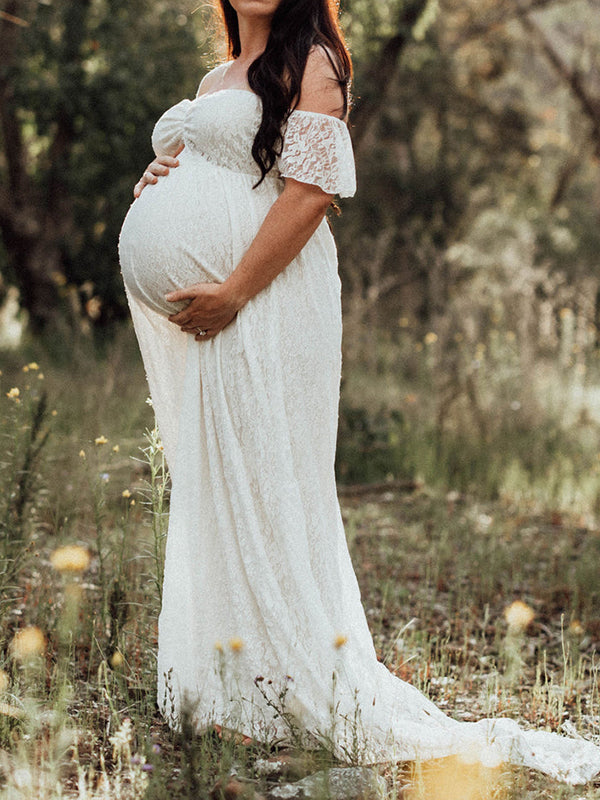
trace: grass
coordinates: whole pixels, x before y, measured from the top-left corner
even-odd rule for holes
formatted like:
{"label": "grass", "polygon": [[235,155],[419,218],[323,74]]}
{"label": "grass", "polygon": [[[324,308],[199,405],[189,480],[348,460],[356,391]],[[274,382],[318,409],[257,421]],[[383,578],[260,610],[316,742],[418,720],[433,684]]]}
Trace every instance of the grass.
{"label": "grass", "polygon": [[600,351],[577,352],[577,361],[561,366],[556,358],[546,355],[530,365],[521,363],[521,348],[512,331],[489,330],[486,343],[442,342],[433,331],[402,330],[382,332],[370,347],[356,350],[356,336],[350,342],[343,382],[337,472],[342,483],[418,478],[439,490],[450,489],[488,499],[501,499],[537,510],[552,509],[593,516],[600,512]]}
{"label": "grass", "polygon": [[[0,797],[12,800],[75,798],[146,799],[263,796],[286,777],[270,775],[265,765],[278,751],[215,732],[197,736],[186,721],[180,734],[171,732],[157,712],[155,685],[156,631],[169,486],[132,334],[125,330],[102,355],[80,342],[70,359],[37,343],[3,358],[1,382],[2,490],[0,505],[0,579],[2,584],[0,656]],[[396,675],[412,682],[455,718],[473,720],[485,715],[511,716],[529,726],[559,730],[567,723],[584,734],[600,735],[598,646],[600,641],[599,529],[594,520],[595,489],[590,488],[579,508],[565,487],[575,474],[561,466],[561,454],[575,464],[578,451],[586,465],[596,441],[579,440],[572,453],[561,450],[565,428],[548,438],[556,419],[549,411],[526,444],[507,441],[504,421],[495,425],[504,437],[502,454],[511,453],[519,468],[505,464],[502,482],[487,481],[501,461],[488,450],[498,434],[490,422],[490,439],[477,447],[477,435],[470,438],[482,479],[458,457],[465,440],[458,409],[444,417],[440,474],[434,476],[433,443],[422,434],[428,425],[441,441],[435,410],[408,399],[403,413],[392,391],[394,372],[386,368],[368,390],[388,399],[385,406],[355,404],[363,376],[358,366],[347,379],[345,402],[358,413],[346,416],[341,452],[351,482],[393,477],[419,479],[409,492],[398,481],[374,490],[342,491],[341,501],[349,543],[378,655]],[[600,799],[600,787],[569,787],[527,770],[484,771],[445,760],[415,770],[384,768],[388,797],[416,800],[495,798]],[[335,765],[327,751],[310,752],[286,752],[284,773],[298,777]],[[402,398],[424,391],[432,366],[396,381]],[[536,615],[526,627],[511,631],[504,613],[518,599]],[[359,449],[381,455],[381,467],[372,473],[357,471]],[[547,449],[544,464],[524,459],[534,441]],[[549,473],[557,475],[551,488],[542,479]]]}

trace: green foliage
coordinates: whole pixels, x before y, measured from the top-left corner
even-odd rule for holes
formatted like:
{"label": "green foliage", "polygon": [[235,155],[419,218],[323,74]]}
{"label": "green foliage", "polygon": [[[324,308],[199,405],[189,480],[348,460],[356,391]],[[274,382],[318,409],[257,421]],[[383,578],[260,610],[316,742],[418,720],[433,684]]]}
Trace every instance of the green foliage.
{"label": "green foliage", "polygon": [[[463,292],[477,306],[482,282],[504,299],[514,277],[504,269],[489,269],[489,256],[525,222],[532,238],[527,265],[538,272],[529,301],[534,316],[538,300],[551,304],[554,313],[584,291],[592,292],[599,235],[591,194],[597,179],[597,129],[589,121],[594,105],[584,101],[595,93],[595,59],[600,46],[596,11],[584,0],[561,4],[539,1],[535,18],[526,23],[525,10],[446,0],[345,0],[341,15],[355,59],[355,107],[350,120],[356,145],[359,191],[335,225],[346,294],[355,312],[372,324],[374,303],[379,328],[396,321],[399,311],[431,323],[445,313],[454,322],[453,296]],[[52,255],[65,311],[105,323],[127,313],[116,261],[117,236],[135,181],[151,156],[150,133],[156,118],[173,102],[192,95],[211,58],[210,9],[204,5],[189,15],[172,0],[134,0],[124,5],[112,0],[18,4],[27,27],[19,27],[17,53],[2,66],[11,86],[4,104],[16,115],[28,180],[26,217],[30,225],[56,229],[46,250],[49,254],[58,238],[58,254]],[[15,281],[14,235],[9,236],[5,234],[1,268],[6,283]],[[7,178],[13,134],[5,125],[1,171]],[[503,217],[503,226],[493,225],[486,235],[490,211]],[[564,69],[559,73],[548,52],[559,53]],[[592,324],[597,314],[595,304],[584,312]],[[542,34],[533,37],[526,25],[535,22]]]}
{"label": "green foliage", "polygon": [[[117,340],[100,355],[78,344],[72,365],[32,350],[3,359],[3,463],[18,466],[1,470],[2,498],[10,498],[24,458],[38,452],[24,520],[28,541],[35,543],[25,563],[8,562],[12,592],[5,594],[5,624],[0,645],[0,725],[2,791],[20,799],[110,796],[124,800],[210,798],[236,791],[265,796],[276,784],[335,766],[325,735],[319,749],[305,749],[300,730],[295,732],[300,750],[283,752],[286,776],[265,773],[265,761],[281,752],[276,744],[249,742],[229,730],[196,732],[187,716],[180,731],[171,731],[158,714],[156,692],[156,628],[166,500],[162,451],[155,434],[142,435],[151,422],[143,373],[126,342]],[[533,509],[525,496],[492,503],[481,499],[488,491],[485,456],[494,463],[505,420],[487,449],[473,436],[461,459],[450,435],[446,445],[466,483],[480,496],[438,490],[430,484],[404,495],[397,488],[344,498],[342,508],[375,646],[386,665],[445,707],[471,719],[492,713],[557,730],[567,716],[585,734],[598,708],[596,649],[600,601],[595,569],[600,551],[597,531],[582,522],[580,509],[573,515],[558,511],[554,495]],[[341,450],[348,458],[356,435],[360,444],[353,464],[373,458],[378,470],[395,463],[387,447],[399,447],[407,473],[433,449],[430,441],[417,449],[437,398],[428,396],[439,365],[432,350],[439,344],[430,334],[424,347],[407,331],[393,349],[383,343],[375,373],[347,376],[346,402],[351,408],[359,385],[363,402],[376,398],[383,409],[402,387],[401,409],[348,414]],[[568,451],[547,423],[532,435],[522,419],[512,432],[526,440],[521,449],[508,437],[504,452],[530,453],[532,465],[545,458],[547,474],[566,475],[560,458],[573,458],[588,436],[584,432]],[[525,597],[537,616],[508,652],[503,610],[516,597]],[[553,781],[516,771],[504,776],[513,796],[530,800],[556,794]],[[88,554],[80,572],[59,567],[57,547],[74,543]],[[38,651],[17,659],[14,632],[35,622]],[[47,387],[54,433],[39,450],[46,426],[40,423],[41,386]],[[235,653],[231,644],[219,654],[225,680],[235,687]],[[386,770],[390,799],[401,796],[408,774]],[[458,407],[446,406],[441,433],[457,432],[461,419]],[[598,798],[594,790],[563,788],[562,798]],[[285,689],[268,695],[281,716],[286,716]],[[396,359],[410,367],[410,375],[395,374],[390,384],[388,368]],[[471,455],[482,471],[468,474]],[[409,440],[386,438],[394,430]],[[479,368],[485,376],[487,351]],[[438,466],[442,484],[446,467]]]}
{"label": "green foliage", "polygon": [[[109,0],[62,1],[27,5],[26,24],[18,34],[18,58],[5,66],[13,93],[7,104],[18,121],[26,166],[34,191],[28,202],[54,209],[58,203],[62,212],[60,245],[61,259],[54,267],[70,284],[91,286],[93,295],[102,298],[104,321],[125,313],[125,304],[116,260],[117,238],[122,220],[132,197],[132,187],[152,155],[150,136],[153,124],[164,110],[184,96],[193,96],[205,69],[207,31],[202,29],[204,13],[193,18],[172,2],[137,0],[125,4]],[[0,169],[6,179],[7,169],[17,167],[4,161]],[[3,141],[4,153],[15,142]]]}
{"label": "green foliage", "polygon": [[597,357],[593,350],[579,352],[574,363],[567,344],[565,366],[548,358],[525,361],[514,332],[497,329],[491,317],[480,325],[488,334],[485,340],[471,344],[463,335],[445,341],[432,330],[419,337],[418,327],[375,336],[364,347],[373,347],[378,359],[364,357],[350,348],[345,362],[336,467],[339,480],[347,484],[415,480],[447,491],[470,492],[490,499],[501,498],[542,508],[551,507],[576,513],[595,514],[600,510],[600,435],[597,423]]}
{"label": "green foliage", "polygon": [[[40,475],[41,458],[49,436],[47,421],[47,395],[35,385],[26,387],[22,392],[16,387],[12,387],[1,398],[2,409],[0,428],[0,437],[2,452],[0,467],[3,477],[0,503],[0,622],[4,623],[7,606],[13,599],[16,591],[15,578],[19,575],[32,551],[34,536],[35,503],[40,497],[42,486]],[[37,368],[32,374],[35,382]]]}

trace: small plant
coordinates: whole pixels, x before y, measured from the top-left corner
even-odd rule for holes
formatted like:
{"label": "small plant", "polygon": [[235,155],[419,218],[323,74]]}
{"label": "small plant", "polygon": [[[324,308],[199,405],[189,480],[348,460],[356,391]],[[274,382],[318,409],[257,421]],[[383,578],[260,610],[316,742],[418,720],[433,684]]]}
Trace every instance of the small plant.
{"label": "small plant", "polygon": [[149,470],[149,477],[143,491],[145,505],[150,515],[152,536],[150,555],[153,566],[152,577],[158,599],[162,603],[162,590],[164,575],[164,552],[168,526],[168,508],[170,489],[170,479],[166,463],[163,445],[156,425],[151,430],[146,429],[144,436],[147,444],[140,448],[144,458],[138,460]]}
{"label": "small plant", "polygon": [[18,574],[31,550],[32,511],[41,486],[40,471],[42,455],[49,438],[47,392],[27,387],[22,391],[17,387],[12,387],[0,401],[3,406],[0,425],[0,438],[2,445],[0,508],[0,623],[11,599],[10,590],[14,591]]}

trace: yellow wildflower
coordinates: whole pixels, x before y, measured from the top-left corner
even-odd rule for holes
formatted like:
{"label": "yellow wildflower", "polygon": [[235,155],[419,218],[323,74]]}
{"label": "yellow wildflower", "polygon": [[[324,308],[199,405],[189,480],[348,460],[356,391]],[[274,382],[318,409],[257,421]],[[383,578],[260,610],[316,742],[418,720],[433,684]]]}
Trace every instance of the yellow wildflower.
{"label": "yellow wildflower", "polygon": [[135,499],[131,499],[130,502],[130,506],[135,506],[136,504],[136,503]]}
{"label": "yellow wildflower", "polygon": [[57,416],[58,413],[56,409],[54,409],[51,411],[51,415],[54,417]]}
{"label": "yellow wildflower", "polygon": [[108,438],[103,435],[100,436],[95,438],[94,443],[96,446],[107,444],[108,442]]}
{"label": "yellow wildflower", "polygon": [[122,493],[122,497],[127,499],[131,497],[131,492],[129,489],[125,489]]}
{"label": "yellow wildflower", "polygon": [[65,275],[61,272],[57,271],[53,271],[51,274],[52,279],[57,286],[61,287],[67,285],[67,279]]}
{"label": "yellow wildflower", "polygon": [[436,333],[432,331],[426,334],[424,338],[425,345],[429,345],[433,344],[438,341],[438,337]]}
{"label": "yellow wildflower", "polygon": [[233,652],[238,653],[243,649],[244,645],[242,638],[234,637],[229,640],[229,646]]}
{"label": "yellow wildflower", "polygon": [[117,650],[111,656],[109,660],[110,666],[114,669],[120,668],[124,663],[124,658],[121,652]]}
{"label": "yellow wildflower", "polygon": [[37,377],[39,381],[40,380],[44,380],[45,378],[45,376],[43,372],[40,372]]}
{"label": "yellow wildflower", "polygon": [[218,640],[217,642],[216,640],[214,647],[216,651],[222,653],[224,648],[222,642]]}
{"label": "yellow wildflower", "polygon": [[58,572],[82,572],[88,569],[91,559],[89,551],[87,548],[77,545],[65,545],[54,550],[50,557],[52,565]]}
{"label": "yellow wildflower", "polygon": [[46,648],[46,637],[39,627],[35,626],[28,626],[16,632],[11,642],[10,647],[13,656],[18,660],[23,661],[44,653]]}
{"label": "yellow wildflower", "polygon": [[525,630],[535,617],[535,613],[532,608],[520,600],[516,600],[507,607],[504,612],[504,616],[509,628],[509,632],[514,633],[521,633]]}
{"label": "yellow wildflower", "polygon": [[440,760],[418,763],[413,767],[414,783],[420,787],[419,796],[431,800],[474,800],[499,796],[498,791],[502,778],[502,770],[499,757],[488,757],[483,765],[478,747],[474,745],[459,756],[451,756]]}
{"label": "yellow wildflower", "polygon": [[100,317],[102,305],[102,300],[98,296],[94,296],[89,299],[85,304],[85,308],[88,315],[92,320],[96,320]]}
{"label": "yellow wildflower", "polygon": [[112,447],[112,451],[115,453],[119,453],[119,451],[120,449],[118,444],[117,444]]}
{"label": "yellow wildflower", "polygon": [[348,640],[347,638],[348,637],[343,634],[337,634],[334,640],[334,645],[336,649],[340,649],[342,647],[346,644]]}
{"label": "yellow wildflower", "polygon": [[23,371],[27,372],[28,371],[35,371],[39,370],[39,365],[35,362],[29,362],[24,368],[23,366]]}
{"label": "yellow wildflower", "polygon": [[579,638],[585,634],[585,630],[584,628],[579,620],[574,620],[569,624],[568,632],[571,636]]}
{"label": "yellow wildflower", "polygon": [[84,458],[86,457],[86,453],[85,452],[82,448],[79,452],[79,457]]}
{"label": "yellow wildflower", "polygon": [[14,399],[19,398],[20,394],[20,389],[17,387],[12,387],[6,394],[6,396],[10,399]]}

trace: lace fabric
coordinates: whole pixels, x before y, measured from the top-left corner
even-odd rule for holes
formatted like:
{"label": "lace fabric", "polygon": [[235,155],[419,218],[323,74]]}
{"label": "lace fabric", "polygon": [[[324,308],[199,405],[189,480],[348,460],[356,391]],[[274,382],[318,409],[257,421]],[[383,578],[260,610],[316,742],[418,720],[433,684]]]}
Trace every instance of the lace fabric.
{"label": "lace fabric", "polygon": [[151,139],[154,152],[156,156],[166,155],[173,156],[179,149],[183,141],[183,122],[187,112],[190,108],[193,102],[188,99],[184,99],[166,111],[160,118],[155,125],[153,130]]}
{"label": "lace fabric", "polygon": [[288,119],[284,137],[284,144],[278,166],[281,175],[303,182],[317,185],[327,193],[349,197],[355,194],[356,184],[352,146],[347,126],[343,121],[328,115],[298,110],[293,112]]}
{"label": "lace fabric", "polygon": [[[261,675],[274,703],[285,693],[287,710],[310,739],[327,737],[340,759],[356,753],[363,762],[434,758],[459,753],[532,766],[568,783],[583,783],[600,771],[600,749],[589,741],[539,731],[523,731],[512,720],[455,721],[412,686],[393,675],[377,660],[349,555],[336,493],[334,466],[341,359],[341,303],[335,244],[324,221],[300,253],[268,287],[256,295],[219,336],[199,343],[167,321],[174,307],[165,301],[165,292],[204,280],[222,282],[234,270],[284,186],[276,174],[257,188],[251,148],[261,106],[253,93],[225,90],[174,105],[157,123],[152,140],[157,152],[173,154],[184,143],[179,167],[144,190],[131,207],[121,231],[119,251],[123,276],[173,483],[159,632],[158,698],[166,718],[176,726],[184,705],[191,702],[199,730],[214,722],[234,726],[256,739],[284,739],[291,733],[253,682]],[[333,117],[297,111],[290,115],[278,167],[282,176],[320,185],[325,191],[345,195],[355,190],[351,147],[346,125]],[[348,640],[340,649],[333,645],[340,633]],[[339,712],[333,729],[332,706]]]}
{"label": "lace fabric", "polygon": [[[194,101],[183,100],[165,112],[154,127],[151,141],[156,155],[174,155],[183,143],[205,157],[231,169],[260,177],[260,171],[248,147],[248,140],[252,140],[260,119],[260,100],[254,93],[245,90],[226,89],[197,97]],[[289,177],[301,182],[319,186],[325,192],[350,198],[356,191],[356,183],[352,145],[347,125],[336,117],[305,111],[293,111],[286,123],[282,153],[268,178]],[[246,114],[238,115],[241,107],[249,110]]]}

